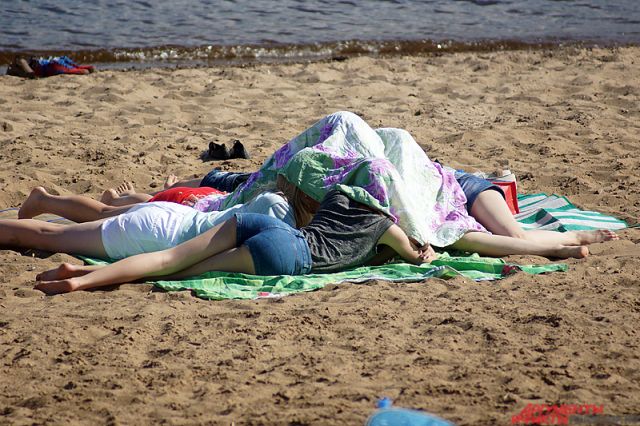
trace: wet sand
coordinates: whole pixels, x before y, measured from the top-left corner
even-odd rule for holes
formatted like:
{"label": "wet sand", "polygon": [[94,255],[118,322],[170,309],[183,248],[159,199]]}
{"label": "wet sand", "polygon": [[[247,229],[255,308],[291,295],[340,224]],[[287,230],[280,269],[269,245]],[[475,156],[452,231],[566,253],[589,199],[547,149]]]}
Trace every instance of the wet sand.
{"label": "wet sand", "polygon": [[[198,299],[187,292],[162,293],[145,283],[51,297],[32,289],[35,274],[65,261],[80,262],[67,255],[3,249],[0,257],[0,424],[362,424],[380,396],[389,396],[399,406],[425,409],[463,425],[506,424],[528,404],[603,404],[605,414],[640,414],[639,322],[640,318],[640,230],[620,231],[621,240],[591,246],[590,258],[568,261],[569,272],[535,276],[517,274],[501,281],[476,283],[463,279],[402,284],[374,281],[359,285],[345,284],[276,300],[210,302]],[[79,193],[97,197],[106,189],[128,179],[140,189],[160,189],[166,175],[201,176],[215,166],[234,171],[255,170],[275,149],[322,116],[342,109],[358,113],[374,126],[406,128],[433,159],[470,170],[510,169],[517,174],[521,192],[561,193],[581,208],[604,212],[635,223],[640,215],[640,48],[568,49],[386,58],[360,58],[324,63],[171,70],[105,71],[87,76],[64,76],[32,81],[0,76],[0,208],[18,207],[33,186],[42,185],[55,194]],[[228,143],[239,138],[253,155],[250,160],[203,162],[199,157],[210,141]],[[511,256],[509,260],[524,263],[550,262],[537,256]]]}

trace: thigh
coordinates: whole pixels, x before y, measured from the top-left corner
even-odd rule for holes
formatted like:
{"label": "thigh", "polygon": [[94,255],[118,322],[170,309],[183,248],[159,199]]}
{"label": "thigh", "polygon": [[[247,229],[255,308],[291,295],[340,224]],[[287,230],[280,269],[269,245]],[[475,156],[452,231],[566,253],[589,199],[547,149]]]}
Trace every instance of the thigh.
{"label": "thigh", "polygon": [[69,225],[43,223],[42,231],[38,237],[38,243],[32,246],[54,252],[62,252],[73,254],[103,258],[107,258],[102,239],[101,232],[101,225],[103,220],[89,222]]}
{"label": "thigh", "polygon": [[467,211],[470,213],[476,200],[480,194],[486,191],[493,191],[501,195],[504,200],[504,193],[501,188],[486,179],[464,172],[456,172],[455,177],[462,189],[467,199]]}
{"label": "thigh", "polygon": [[497,192],[489,190],[478,194],[473,205],[469,211],[472,216],[489,231],[494,234],[515,237],[522,237],[524,232],[520,224],[516,221],[503,196]]}

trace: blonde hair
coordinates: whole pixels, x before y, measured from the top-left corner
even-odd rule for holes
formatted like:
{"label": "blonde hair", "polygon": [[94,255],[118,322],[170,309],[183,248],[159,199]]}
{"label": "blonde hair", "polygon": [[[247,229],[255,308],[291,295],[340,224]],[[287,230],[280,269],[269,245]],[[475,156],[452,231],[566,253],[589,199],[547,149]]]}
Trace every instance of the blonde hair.
{"label": "blonde hair", "polygon": [[289,203],[293,208],[297,228],[305,226],[310,222],[319,206],[318,202],[305,193],[299,188],[287,180],[284,176],[279,174],[277,177],[276,184],[278,190],[282,192],[287,199]]}

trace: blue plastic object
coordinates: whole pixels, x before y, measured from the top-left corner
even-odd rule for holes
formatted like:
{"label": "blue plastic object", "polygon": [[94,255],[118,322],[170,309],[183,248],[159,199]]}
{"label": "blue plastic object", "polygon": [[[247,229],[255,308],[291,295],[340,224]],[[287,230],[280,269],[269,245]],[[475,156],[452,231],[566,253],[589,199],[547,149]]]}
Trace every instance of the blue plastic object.
{"label": "blue plastic object", "polygon": [[421,411],[401,408],[393,408],[391,399],[387,398],[383,398],[377,402],[378,409],[367,421],[366,426],[454,426],[453,424],[436,416]]}

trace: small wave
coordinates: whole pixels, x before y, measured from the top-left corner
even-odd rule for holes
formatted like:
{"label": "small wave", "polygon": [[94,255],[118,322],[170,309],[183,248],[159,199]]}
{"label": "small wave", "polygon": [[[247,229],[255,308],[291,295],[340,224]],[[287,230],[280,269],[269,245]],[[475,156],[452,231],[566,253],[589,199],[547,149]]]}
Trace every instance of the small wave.
{"label": "small wave", "polygon": [[339,59],[365,55],[378,56],[416,55],[437,54],[445,52],[486,52],[491,51],[551,48],[568,44],[577,44],[590,47],[594,43],[580,42],[569,42],[560,40],[529,42],[506,40],[493,40],[468,42],[448,41],[413,40],[381,41],[345,40],[347,41],[304,44],[288,44],[268,43],[257,45],[204,45],[195,47],[181,46],[161,46],[145,48],[93,49],[70,51],[49,50],[45,51],[0,51],[0,65],[10,64],[15,56],[33,56],[42,57],[67,55],[73,57],[77,62],[96,64],[108,64],[112,68],[159,66],[186,64],[214,65],[219,64],[242,64],[268,62],[300,62]]}

